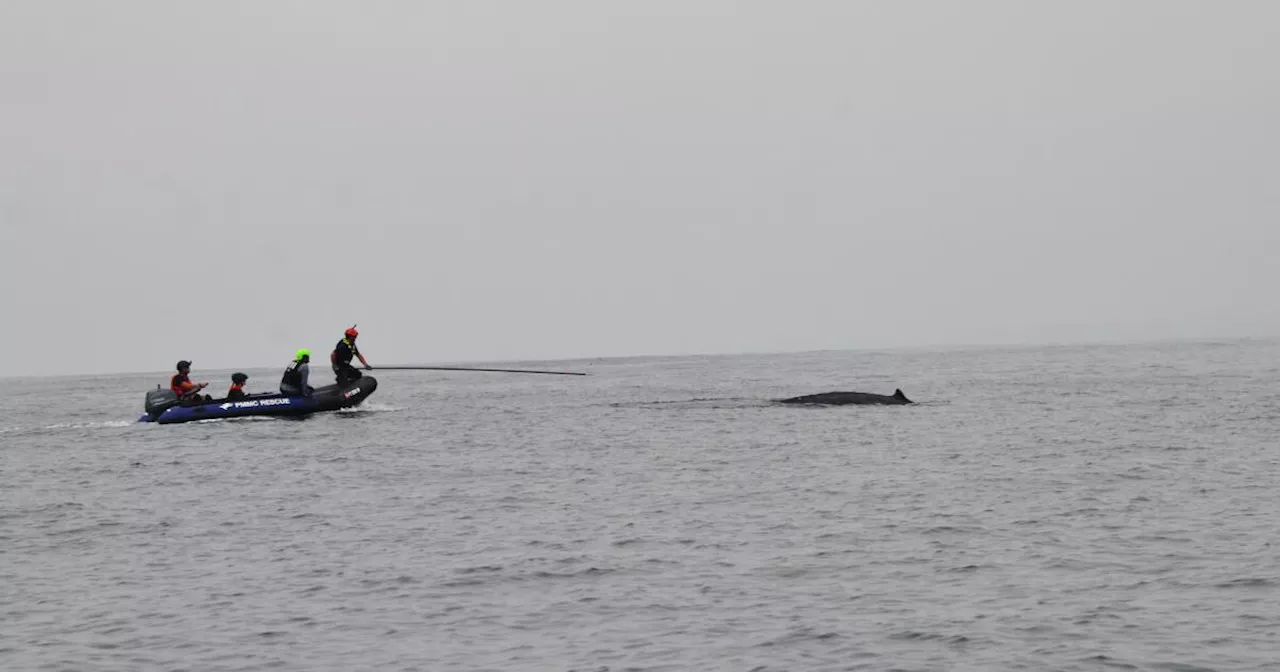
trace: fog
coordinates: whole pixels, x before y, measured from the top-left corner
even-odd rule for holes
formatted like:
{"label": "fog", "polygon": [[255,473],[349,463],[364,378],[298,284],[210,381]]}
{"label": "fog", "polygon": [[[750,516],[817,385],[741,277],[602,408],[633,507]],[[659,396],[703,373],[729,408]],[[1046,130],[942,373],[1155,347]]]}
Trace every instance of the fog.
{"label": "fog", "polygon": [[353,322],[371,363],[428,362],[1280,335],[1277,157],[1280,153],[1280,5],[1264,2],[628,2],[10,2],[0,4],[0,309],[4,375],[167,370],[181,357],[207,368],[284,365],[300,346],[326,352]]}

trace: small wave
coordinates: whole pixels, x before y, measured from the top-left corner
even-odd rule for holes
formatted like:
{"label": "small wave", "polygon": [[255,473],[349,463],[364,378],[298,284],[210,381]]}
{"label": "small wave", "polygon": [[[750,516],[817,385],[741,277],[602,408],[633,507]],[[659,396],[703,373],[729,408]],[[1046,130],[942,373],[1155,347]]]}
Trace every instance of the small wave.
{"label": "small wave", "polygon": [[1139,669],[1137,666],[1114,659],[1105,655],[1099,654],[1085,659],[1085,662],[1092,663],[1096,663],[1108,667],[1122,669]]}
{"label": "small wave", "polygon": [[75,429],[114,428],[128,427],[136,423],[134,421],[116,420],[110,421],[81,423],[59,423],[45,426],[39,429],[48,430]]}
{"label": "small wave", "polygon": [[459,579],[441,582],[438,586],[445,588],[465,588],[486,585],[489,581],[483,578],[477,577],[469,578]]}
{"label": "small wave", "polygon": [[0,436],[18,436],[68,430],[77,430],[110,429],[127,428],[137,423],[135,421],[121,420],[113,420],[109,421],[65,423],[60,423],[38,426],[23,426],[17,425],[0,428]]}
{"label": "small wave", "polygon": [[815,632],[811,629],[806,628],[802,630],[791,632],[780,637],[762,642],[756,645],[759,647],[771,647],[784,645],[806,641],[828,641],[836,639],[841,636],[835,632]]}
{"label": "small wave", "polygon": [[362,586],[371,587],[386,585],[404,585],[421,583],[421,579],[406,575],[400,575],[391,578],[381,579],[374,578],[368,579],[361,579],[359,582]]}
{"label": "small wave", "polygon": [[963,635],[947,635],[939,633],[935,633],[915,631],[902,631],[889,636],[890,639],[904,641],[934,641],[945,645],[954,646],[962,646],[970,643],[972,639]]}
{"label": "small wave", "polygon": [[761,408],[774,405],[769,400],[731,397],[724,398],[697,398],[682,400],[673,400],[642,402],[614,402],[606,405],[613,408],[626,408],[652,410],[738,410],[748,408]]}
{"label": "small wave", "polygon": [[24,509],[15,507],[0,512],[0,520],[10,519],[14,519],[29,515],[36,514],[58,513],[67,510],[75,511],[86,509],[85,505],[75,502],[65,502],[61,503],[54,503],[38,506],[28,509]]}
{"label": "small wave", "polygon": [[542,571],[534,572],[532,577],[542,579],[560,579],[597,576],[613,573],[614,570],[592,567],[578,571],[562,572],[554,572]]}
{"label": "small wave", "polygon": [[359,406],[339,409],[335,413],[346,414],[376,413],[385,412],[395,412],[402,411],[403,408],[387,404],[373,403],[366,402]]}
{"label": "small wave", "polygon": [[942,525],[926,529],[923,533],[931,535],[936,534],[967,533],[973,532],[973,529],[963,527]]}
{"label": "small wave", "polygon": [[503,567],[499,565],[482,565],[478,566],[459,568],[455,570],[455,573],[461,574],[488,573],[503,571]]}
{"label": "small wave", "polygon": [[1270,587],[1276,585],[1274,580],[1263,578],[1241,578],[1217,584],[1214,587],[1223,588],[1239,588]]}
{"label": "small wave", "polygon": [[603,568],[591,567],[576,571],[555,572],[546,570],[516,573],[506,573],[501,566],[482,566],[474,568],[462,568],[454,570],[458,577],[436,584],[446,588],[463,588],[509,582],[523,582],[532,580],[553,579],[560,580],[598,577],[613,573],[617,570]]}
{"label": "small wave", "polygon": [[1155,663],[1150,666],[1156,669],[1169,670],[1173,672],[1217,672],[1212,668],[1208,668],[1194,665],[1172,662],[1167,663]]}

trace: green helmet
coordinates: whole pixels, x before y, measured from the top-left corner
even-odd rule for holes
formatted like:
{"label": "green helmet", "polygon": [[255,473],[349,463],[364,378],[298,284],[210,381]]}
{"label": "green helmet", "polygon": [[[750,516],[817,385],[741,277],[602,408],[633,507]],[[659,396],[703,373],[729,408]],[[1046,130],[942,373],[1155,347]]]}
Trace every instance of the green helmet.
{"label": "green helmet", "polygon": [[311,353],[309,349],[304,348],[298,350],[295,356],[295,360],[300,360],[305,357],[309,357]]}

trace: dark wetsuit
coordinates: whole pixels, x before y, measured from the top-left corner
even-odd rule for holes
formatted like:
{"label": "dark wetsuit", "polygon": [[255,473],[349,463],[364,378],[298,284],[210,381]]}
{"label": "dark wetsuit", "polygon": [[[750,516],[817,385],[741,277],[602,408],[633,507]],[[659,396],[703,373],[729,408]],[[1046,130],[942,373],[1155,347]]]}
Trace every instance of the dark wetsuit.
{"label": "dark wetsuit", "polygon": [[363,376],[360,371],[351,365],[352,358],[360,356],[356,343],[348,338],[344,338],[337,343],[334,350],[333,368],[339,385],[352,381],[357,380]]}

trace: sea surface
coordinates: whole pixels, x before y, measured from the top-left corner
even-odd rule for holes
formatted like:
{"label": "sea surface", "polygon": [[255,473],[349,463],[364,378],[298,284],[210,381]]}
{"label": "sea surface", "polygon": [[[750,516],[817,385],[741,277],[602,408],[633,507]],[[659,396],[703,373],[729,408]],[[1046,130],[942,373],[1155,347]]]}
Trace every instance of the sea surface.
{"label": "sea surface", "polygon": [[[588,377],[438,372],[374,372],[380,387],[362,409],[295,420],[251,419],[162,426],[136,423],[144,394],[168,374],[0,380],[0,670],[29,670],[579,670],[1161,670],[1280,670],[1280,341],[1249,341],[617,359],[522,364],[590,372]],[[919,404],[905,407],[790,407],[769,400],[836,389],[892,393],[898,387]],[[250,370],[250,390],[272,389],[280,371]],[[222,390],[230,371],[194,371]]]}

